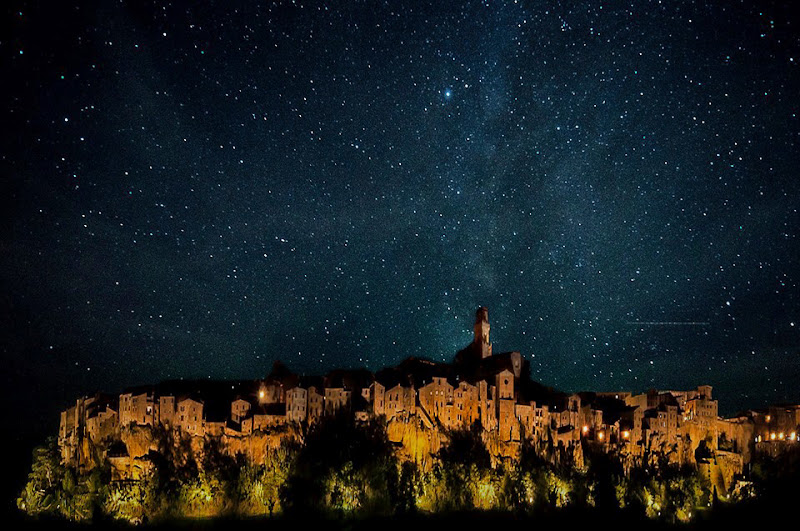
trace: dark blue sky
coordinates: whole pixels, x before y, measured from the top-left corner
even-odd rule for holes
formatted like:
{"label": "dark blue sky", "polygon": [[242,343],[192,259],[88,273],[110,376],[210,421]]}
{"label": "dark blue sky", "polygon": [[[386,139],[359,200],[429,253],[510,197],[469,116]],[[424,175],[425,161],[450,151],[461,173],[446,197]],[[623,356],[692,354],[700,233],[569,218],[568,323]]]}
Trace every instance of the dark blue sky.
{"label": "dark blue sky", "polygon": [[475,307],[489,306],[495,350],[519,350],[531,360],[533,378],[566,390],[640,390],[714,384],[723,412],[778,401],[800,401],[800,263],[799,34],[789,3],[713,2],[474,2],[463,9],[453,2],[216,2],[86,2],[76,6],[22,2],[7,8],[0,48],[4,83],[2,277],[7,389],[57,409],[78,393],[174,378],[242,378],[262,376],[278,357],[299,372],[320,373],[341,365],[379,369],[413,355],[446,361],[470,340]]}

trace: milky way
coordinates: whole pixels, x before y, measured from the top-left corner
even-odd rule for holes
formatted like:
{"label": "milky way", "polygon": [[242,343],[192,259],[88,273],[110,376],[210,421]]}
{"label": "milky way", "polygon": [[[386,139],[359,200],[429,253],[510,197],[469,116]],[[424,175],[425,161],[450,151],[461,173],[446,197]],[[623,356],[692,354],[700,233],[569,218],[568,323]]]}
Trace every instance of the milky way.
{"label": "milky way", "polygon": [[191,2],[90,2],[77,6],[23,4],[5,10],[11,35],[0,42],[4,83],[4,207],[2,242],[9,381],[36,390],[52,385],[67,395],[167,379],[261,377],[278,357],[298,372],[321,373],[338,366],[378,369],[412,355],[447,361],[470,340],[475,307],[489,306],[495,352],[518,349],[531,360],[531,377],[563,389],[634,390],[714,385],[723,411],[784,400],[800,401],[800,266],[799,33],[788,4],[669,2],[472,2],[463,10],[456,2],[295,2],[202,4]]}

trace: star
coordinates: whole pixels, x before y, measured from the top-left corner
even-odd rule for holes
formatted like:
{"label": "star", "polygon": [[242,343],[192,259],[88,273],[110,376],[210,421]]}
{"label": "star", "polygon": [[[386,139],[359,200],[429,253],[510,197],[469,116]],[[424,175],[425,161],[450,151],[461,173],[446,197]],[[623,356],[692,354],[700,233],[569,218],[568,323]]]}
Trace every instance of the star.
{"label": "star", "polygon": [[[8,393],[29,410],[20,419],[55,414],[36,389],[60,388],[62,398],[97,389],[108,391],[172,375],[249,379],[279,358],[292,358],[294,371],[313,373],[362,365],[375,371],[413,355],[449,359],[471,327],[470,311],[479,304],[493,308],[498,348],[517,349],[535,360],[530,369],[542,383],[573,389],[625,388],[640,392],[658,368],[667,377],[652,384],[692,387],[699,367],[711,367],[723,403],[732,409],[752,407],[740,389],[765,402],[798,400],[796,384],[769,375],[751,383],[752,350],[787,375],[800,367],[790,348],[800,342],[798,210],[796,90],[800,77],[796,47],[784,40],[788,8],[775,7],[767,19],[689,1],[681,11],[657,10],[632,24],[629,10],[557,7],[543,13],[524,2],[491,3],[462,13],[471,23],[454,25],[450,15],[431,17],[428,9],[410,0],[391,2],[396,16],[371,25],[369,15],[330,4],[321,25],[315,10],[299,9],[291,16],[272,8],[196,10],[186,0],[171,0],[180,8],[142,14],[161,23],[141,33],[123,4],[112,4],[103,18],[68,6],[33,6],[15,21],[4,116],[19,148],[8,155],[14,206],[6,209],[10,230],[0,232],[5,288],[0,315],[14,317],[4,344],[18,345],[20,384]],[[58,35],[29,19],[61,20]],[[706,323],[701,326],[633,325],[629,322]],[[358,39],[341,38],[358,28]]]}

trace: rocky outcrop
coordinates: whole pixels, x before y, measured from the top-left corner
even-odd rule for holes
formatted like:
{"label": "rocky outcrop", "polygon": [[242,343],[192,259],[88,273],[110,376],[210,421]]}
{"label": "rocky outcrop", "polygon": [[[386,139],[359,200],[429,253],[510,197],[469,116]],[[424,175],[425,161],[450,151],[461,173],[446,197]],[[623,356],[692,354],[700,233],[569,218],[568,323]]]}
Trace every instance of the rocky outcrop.
{"label": "rocky outcrop", "polygon": [[430,427],[415,415],[393,417],[387,423],[387,437],[397,448],[397,454],[400,459],[416,462],[424,472],[428,469],[432,464],[431,456],[435,454],[440,450],[446,439],[441,431],[434,427]]}

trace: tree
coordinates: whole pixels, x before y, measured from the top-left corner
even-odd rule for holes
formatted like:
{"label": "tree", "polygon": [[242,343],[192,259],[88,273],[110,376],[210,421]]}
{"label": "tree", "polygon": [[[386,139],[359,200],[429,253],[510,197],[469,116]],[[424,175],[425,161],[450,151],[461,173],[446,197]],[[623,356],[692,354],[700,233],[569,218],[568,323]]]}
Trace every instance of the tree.
{"label": "tree", "polygon": [[59,504],[60,500],[64,497],[63,488],[65,470],[61,464],[56,439],[50,436],[45,444],[34,449],[32,467],[26,484],[17,501],[18,507],[29,514],[36,514],[54,512]]}
{"label": "tree", "polygon": [[396,497],[397,501],[395,511],[400,514],[414,513],[417,508],[416,501],[419,494],[420,486],[419,470],[414,462],[410,461],[402,462],[398,483],[397,493]]}
{"label": "tree", "polygon": [[438,454],[439,459],[446,465],[474,465],[482,469],[490,468],[491,464],[491,457],[483,441],[481,434],[482,430],[479,423],[477,421],[468,429],[463,428],[449,431],[449,444],[441,449]]}
{"label": "tree", "polygon": [[323,417],[310,428],[303,447],[299,450],[288,478],[281,491],[281,505],[286,510],[296,512],[323,512],[333,509],[348,509],[357,502],[368,511],[389,513],[394,505],[393,495],[397,492],[397,464],[392,446],[388,439],[385,425],[378,420],[357,423],[348,411],[340,411],[333,415]]}

